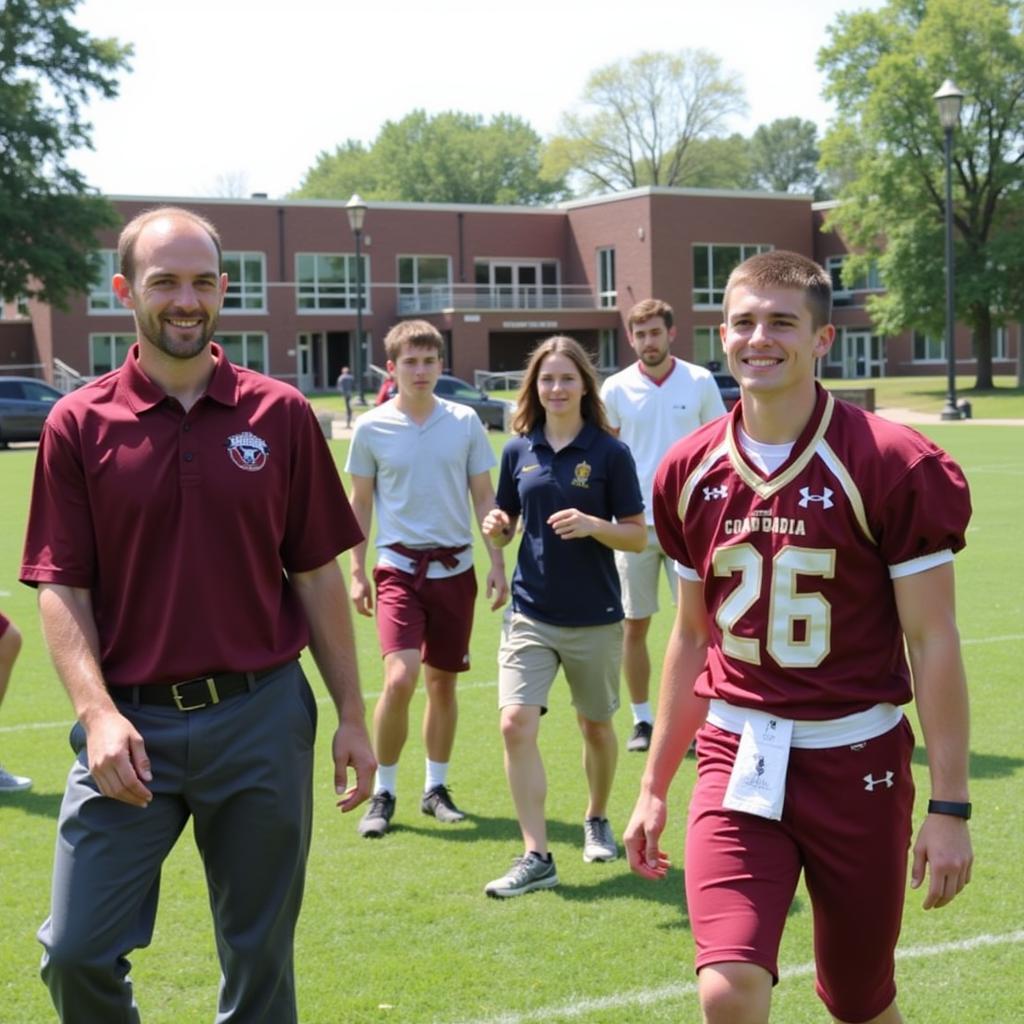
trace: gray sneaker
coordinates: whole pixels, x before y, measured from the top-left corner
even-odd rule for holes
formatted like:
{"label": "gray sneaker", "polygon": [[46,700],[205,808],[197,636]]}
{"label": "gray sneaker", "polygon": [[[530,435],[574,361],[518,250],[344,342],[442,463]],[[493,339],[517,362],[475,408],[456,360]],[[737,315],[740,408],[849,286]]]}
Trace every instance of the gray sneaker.
{"label": "gray sneaker", "polygon": [[506,898],[518,896],[536,890],[551,888],[559,884],[553,857],[548,862],[532,851],[515,859],[510,870],[505,875],[488,883],[484,890],[487,895],[496,898]]}
{"label": "gray sneaker", "polygon": [[627,743],[627,750],[631,752],[643,752],[649,749],[651,740],[653,727],[651,723],[644,721],[638,721],[635,724],[630,738]]}
{"label": "gray sneaker", "polygon": [[396,803],[396,797],[386,790],[380,790],[371,797],[369,805],[358,826],[358,831],[361,836],[368,838],[378,838],[382,836],[389,830],[390,821],[394,814]]}
{"label": "gray sneaker", "polygon": [[441,783],[424,793],[421,802],[421,810],[423,814],[435,817],[438,821],[448,824],[463,822],[467,816],[454,803],[447,787]]}
{"label": "gray sneaker", "polygon": [[583,858],[584,862],[606,862],[615,860],[619,856],[615,837],[609,822],[606,818],[591,817],[584,820],[584,843]]}
{"label": "gray sneaker", "polygon": [[32,785],[32,779],[27,777],[23,777],[12,774],[0,767],[0,793],[10,793],[28,790]]}

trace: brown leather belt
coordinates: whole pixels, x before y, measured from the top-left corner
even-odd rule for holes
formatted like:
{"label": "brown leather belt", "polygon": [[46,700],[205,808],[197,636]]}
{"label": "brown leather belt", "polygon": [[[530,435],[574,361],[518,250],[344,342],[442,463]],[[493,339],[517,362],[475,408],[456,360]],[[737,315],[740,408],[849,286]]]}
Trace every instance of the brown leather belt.
{"label": "brown leather belt", "polygon": [[150,705],[174,707],[183,712],[191,712],[218,704],[225,700],[251,691],[259,680],[278,670],[281,665],[254,672],[224,673],[199,677],[171,684],[159,684],[111,687],[110,691],[114,699],[136,705]]}

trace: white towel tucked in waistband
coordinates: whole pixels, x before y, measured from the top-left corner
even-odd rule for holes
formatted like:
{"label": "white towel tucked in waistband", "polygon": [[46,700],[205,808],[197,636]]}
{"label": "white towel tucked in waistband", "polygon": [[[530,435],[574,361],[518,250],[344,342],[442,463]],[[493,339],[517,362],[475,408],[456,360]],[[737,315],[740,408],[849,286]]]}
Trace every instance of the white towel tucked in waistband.
{"label": "white towel tucked in waistband", "polygon": [[[887,732],[899,724],[903,717],[902,709],[889,703],[880,703],[866,710],[834,719],[818,721],[794,720],[790,745],[792,748],[821,749],[854,744],[874,738]],[[742,735],[748,709],[730,704],[718,699],[711,699],[706,720],[720,729]]]}

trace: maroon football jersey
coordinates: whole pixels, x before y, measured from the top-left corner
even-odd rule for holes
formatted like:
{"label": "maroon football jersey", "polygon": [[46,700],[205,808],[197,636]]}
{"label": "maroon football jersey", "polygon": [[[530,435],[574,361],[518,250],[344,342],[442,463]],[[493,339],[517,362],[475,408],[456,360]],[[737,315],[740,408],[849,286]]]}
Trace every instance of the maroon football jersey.
{"label": "maroon football jersey", "polygon": [[752,465],[738,445],[742,406],[677,443],[659,466],[654,489],[655,524],[663,549],[702,578],[711,638],[706,670],[696,683],[696,693],[794,718],[816,720],[835,718],[884,702],[903,704],[912,696],[889,566],[945,550],[960,551],[970,514],[969,490],[962,472],[948,455],[917,432],[869,414],[819,388],[814,412],[786,462],[768,477]]}

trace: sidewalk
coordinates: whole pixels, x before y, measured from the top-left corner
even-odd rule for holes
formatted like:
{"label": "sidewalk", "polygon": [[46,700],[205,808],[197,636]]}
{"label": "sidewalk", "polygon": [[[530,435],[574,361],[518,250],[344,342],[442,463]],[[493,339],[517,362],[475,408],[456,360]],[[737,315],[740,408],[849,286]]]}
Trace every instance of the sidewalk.
{"label": "sidewalk", "polygon": [[937,425],[949,422],[965,425],[975,425],[1024,426],[1024,419],[965,419],[957,421],[943,421],[938,413],[927,413],[914,410],[892,407],[879,407],[875,410],[877,415],[893,421],[910,425]]}

